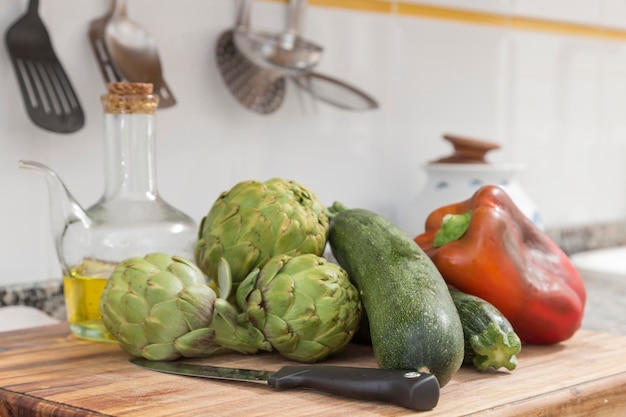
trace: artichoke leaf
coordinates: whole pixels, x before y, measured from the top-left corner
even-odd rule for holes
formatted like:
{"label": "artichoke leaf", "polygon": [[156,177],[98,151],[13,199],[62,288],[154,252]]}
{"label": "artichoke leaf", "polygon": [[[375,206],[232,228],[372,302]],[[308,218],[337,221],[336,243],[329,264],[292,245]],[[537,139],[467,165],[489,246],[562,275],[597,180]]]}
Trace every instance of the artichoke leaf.
{"label": "artichoke leaf", "polygon": [[284,254],[271,258],[273,259],[268,260],[266,264],[262,266],[262,270],[256,280],[255,286],[262,289],[269,285],[275,278],[278,273],[281,272],[285,265],[289,260],[290,256]]}
{"label": "artichoke leaf", "polygon": [[201,271],[197,267],[196,265],[187,260],[179,256],[175,256],[172,258],[176,261],[168,267],[168,271],[176,277],[180,281],[183,286],[197,284],[203,284],[207,282],[203,278],[202,282],[199,282],[198,277],[202,275]]}
{"label": "artichoke leaf", "polygon": [[232,288],[232,275],[229,263],[224,257],[221,257],[218,264],[218,292],[219,298],[226,300],[230,295]]}
{"label": "artichoke leaf", "polygon": [[[249,272],[257,266],[262,258],[262,255],[259,249],[249,242],[241,242],[237,244],[229,247],[224,251],[223,256],[228,260],[231,272],[233,286],[238,285]],[[217,265],[219,264],[219,260],[222,256],[216,258],[211,260],[213,264]],[[212,278],[216,277],[218,271],[215,271]]]}
{"label": "artichoke leaf", "polygon": [[119,326],[118,330],[113,335],[118,341],[124,350],[134,356],[141,356],[141,351],[142,347],[149,343],[145,333],[143,324],[131,323],[126,323]]}
{"label": "artichoke leaf", "polygon": [[213,314],[216,297],[215,293],[209,287],[197,285],[186,287],[182,292],[180,292],[177,302],[177,306],[187,325],[190,330],[194,330],[209,326],[213,318]]}
{"label": "artichoke leaf", "polygon": [[141,351],[140,355],[136,356],[141,356],[149,360],[158,361],[165,361],[174,360],[180,357],[180,355],[172,344],[173,343],[160,343],[158,344],[149,344],[144,347]]}
{"label": "artichoke leaf", "polygon": [[260,272],[260,268],[256,268],[250,272],[242,282],[241,282],[236,291],[236,298],[237,304],[239,308],[244,309],[248,298],[252,291],[256,288],[256,284],[258,276]]}
{"label": "artichoke leaf", "polygon": [[304,340],[298,344],[297,349],[288,352],[280,353],[284,356],[289,359],[305,363],[313,363],[324,359],[333,352],[328,347],[316,341]]}
{"label": "artichoke leaf", "polygon": [[287,323],[279,317],[271,314],[266,314],[266,324],[263,329],[263,333],[267,339],[272,344],[273,348],[279,352],[282,356],[286,352],[293,352],[297,347],[299,340],[299,336],[291,331]]}
{"label": "artichoke leaf", "polygon": [[245,314],[247,315],[249,321],[259,328],[261,329],[265,328],[267,315],[263,303],[263,297],[261,291],[258,289],[254,289],[250,294],[248,298],[248,304],[246,308]]}
{"label": "artichoke leaf", "polygon": [[206,328],[202,328],[187,333],[181,336],[174,341],[173,345],[176,351],[180,352],[183,357],[193,358],[195,357],[208,356],[223,349],[222,347],[215,343],[215,333],[213,329]]}
{"label": "artichoke leaf", "polygon": [[265,312],[286,318],[290,318],[290,312],[294,310],[300,311],[307,308],[311,304],[305,305],[306,301],[302,302],[294,299],[294,293],[295,287],[293,278],[287,274],[280,274],[273,277],[271,284],[259,288],[263,294],[267,294],[268,297],[271,297],[271,303],[265,303]]}
{"label": "artichoke leaf", "polygon": [[126,292],[120,299],[120,313],[124,316],[126,321],[132,323],[141,323],[144,317],[149,314],[150,311],[149,306],[145,299],[134,293]]}
{"label": "artichoke leaf", "polygon": [[149,342],[155,344],[171,342],[182,335],[189,331],[187,324],[183,316],[178,309],[178,304],[176,299],[153,306],[150,312],[150,315],[144,318],[145,332]]}

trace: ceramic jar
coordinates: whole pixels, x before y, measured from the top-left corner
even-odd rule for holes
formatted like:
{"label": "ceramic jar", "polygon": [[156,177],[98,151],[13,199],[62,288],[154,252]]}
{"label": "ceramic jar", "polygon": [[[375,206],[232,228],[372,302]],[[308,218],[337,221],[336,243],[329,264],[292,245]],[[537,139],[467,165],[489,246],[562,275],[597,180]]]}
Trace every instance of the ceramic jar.
{"label": "ceramic jar", "polygon": [[542,227],[540,214],[535,204],[517,180],[518,175],[527,168],[521,164],[510,164],[488,163],[485,159],[485,155],[488,151],[500,148],[497,144],[449,135],[443,137],[454,145],[455,151],[453,155],[429,163],[424,166],[427,177],[426,183],[413,206],[411,216],[415,219],[409,233],[418,234],[424,232],[424,223],[429,214],[434,210],[442,206],[463,201],[471,197],[482,185],[497,185],[503,187],[522,212],[538,226]]}

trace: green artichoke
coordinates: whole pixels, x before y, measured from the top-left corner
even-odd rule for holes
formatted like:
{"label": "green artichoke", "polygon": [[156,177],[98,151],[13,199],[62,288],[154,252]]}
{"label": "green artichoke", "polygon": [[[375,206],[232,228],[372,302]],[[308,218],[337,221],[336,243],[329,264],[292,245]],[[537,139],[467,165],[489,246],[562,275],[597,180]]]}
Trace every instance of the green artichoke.
{"label": "green artichoke", "polygon": [[200,269],[211,279],[214,287],[220,257],[224,257],[230,266],[234,290],[253,269],[262,267],[272,257],[285,254],[291,256],[310,254],[322,255],[327,240],[329,228],[329,220],[324,206],[308,188],[293,181],[276,178],[264,182],[252,181],[240,182],[231,189],[221,194],[201,222],[195,252],[195,260]]}
{"label": "green artichoke", "polygon": [[236,308],[224,300],[217,298],[215,293],[207,284],[202,272],[190,261],[181,257],[157,253],[126,259],[117,266],[108,280],[100,301],[100,307],[104,325],[119,343],[122,349],[131,355],[143,357],[150,360],[172,360],[181,357],[207,356],[220,350],[230,349],[245,353],[253,353],[261,349],[272,350],[262,333],[248,323],[241,321]]}
{"label": "green artichoke", "polygon": [[351,283],[346,271],[336,264],[328,262],[324,258],[311,254],[306,254],[293,257],[286,255],[277,256],[269,260],[262,269],[253,270],[239,286],[236,293],[237,304],[252,324],[262,331],[267,340],[278,353],[287,358],[302,362],[316,362],[342,350],[349,343],[357,328],[363,311],[358,290]]}

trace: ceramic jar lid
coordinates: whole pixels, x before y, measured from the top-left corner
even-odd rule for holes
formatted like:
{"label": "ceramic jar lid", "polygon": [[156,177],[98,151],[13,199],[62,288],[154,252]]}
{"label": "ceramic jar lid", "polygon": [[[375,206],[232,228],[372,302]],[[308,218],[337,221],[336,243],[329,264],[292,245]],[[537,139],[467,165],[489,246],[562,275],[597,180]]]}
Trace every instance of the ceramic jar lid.
{"label": "ceramic jar lid", "polygon": [[487,164],[485,156],[491,150],[499,149],[500,145],[490,142],[448,134],[443,135],[444,139],[451,143],[454,148],[454,154],[444,157],[443,157],[431,162],[431,164],[447,163],[470,164]]}

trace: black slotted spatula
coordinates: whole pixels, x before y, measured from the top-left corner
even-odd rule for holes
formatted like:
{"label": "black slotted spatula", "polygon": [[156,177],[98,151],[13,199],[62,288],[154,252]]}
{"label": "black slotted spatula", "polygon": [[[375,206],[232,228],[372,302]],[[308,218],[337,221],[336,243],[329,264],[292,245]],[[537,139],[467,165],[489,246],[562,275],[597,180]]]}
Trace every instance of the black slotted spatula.
{"label": "black slotted spatula", "polygon": [[5,35],[5,43],[13,64],[28,115],[35,124],[44,129],[59,133],[69,133],[77,131],[84,125],[85,117],[78,98],[62,65],[55,53],[46,28],[38,13],[39,0],[30,0],[27,12],[9,27]]}

